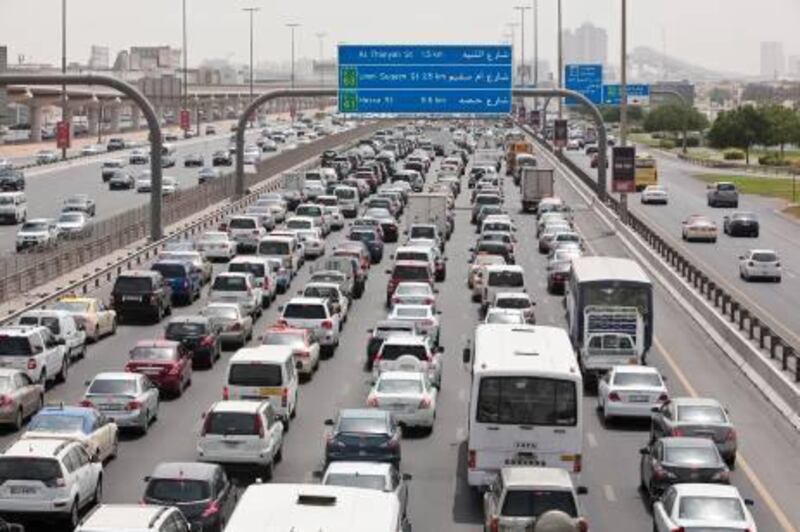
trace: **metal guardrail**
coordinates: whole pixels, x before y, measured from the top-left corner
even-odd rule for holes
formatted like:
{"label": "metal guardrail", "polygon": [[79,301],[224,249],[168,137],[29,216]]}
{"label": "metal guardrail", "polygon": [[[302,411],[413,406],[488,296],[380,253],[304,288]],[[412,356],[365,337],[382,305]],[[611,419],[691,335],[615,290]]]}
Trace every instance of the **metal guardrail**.
{"label": "metal guardrail", "polygon": [[[759,315],[744,304],[723,287],[720,281],[694,264],[639,217],[629,211],[625,212],[621,209],[619,200],[607,194],[605,204],[619,216],[621,222],[628,226],[640,236],[668,264],[725,317],[749,338],[759,349],[767,352],[772,360],[778,362],[782,370],[792,375],[795,383],[800,382],[800,349],[775,331],[780,327]],[[565,166],[596,194],[598,184],[587,173],[562,153],[556,152],[549,143],[544,141],[526,126],[522,126],[543,148],[556,155]]]}
{"label": "metal guardrail", "polygon": [[[0,260],[0,302],[17,296],[88,263],[148,236],[149,208],[144,205],[95,224],[91,237],[84,240],[68,240],[50,251],[26,253]],[[246,185],[250,186],[275,176],[328,149],[352,142],[376,129],[376,125],[365,125],[352,130],[328,136],[313,143],[277,155],[258,164],[258,173],[246,175]],[[232,173],[210,183],[189,188],[165,199],[164,224],[172,224],[201,210],[233,196],[235,178]],[[131,257],[158,246],[157,242],[138,249]],[[226,216],[231,210],[222,209],[222,217]],[[215,223],[219,223],[221,218],[215,217]],[[235,202],[230,205],[248,205]],[[174,233],[165,238],[175,238]]]}

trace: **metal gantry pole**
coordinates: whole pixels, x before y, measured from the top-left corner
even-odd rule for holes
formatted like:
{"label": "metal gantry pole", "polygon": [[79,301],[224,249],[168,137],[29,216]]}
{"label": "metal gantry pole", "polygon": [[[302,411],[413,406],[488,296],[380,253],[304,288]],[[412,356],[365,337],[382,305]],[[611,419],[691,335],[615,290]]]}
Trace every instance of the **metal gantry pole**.
{"label": "metal gantry pole", "polygon": [[314,35],[318,38],[319,44],[319,57],[320,79],[320,87],[324,87],[325,83],[324,71],[323,62],[323,41],[326,36],[325,32],[319,32]]}
{"label": "metal gantry pole", "polygon": [[[67,64],[66,57],[66,45],[67,41],[66,34],[66,0],[62,0],[62,18],[61,23],[62,41],[61,70],[62,75],[66,75],[66,68]],[[61,90],[62,122],[67,122],[67,100],[66,85],[62,83]],[[62,147],[62,159],[66,161],[67,155],[67,147]],[[68,136],[71,136],[71,129]]]}
{"label": "metal gantry pole", "polygon": [[[557,5],[557,56],[558,68],[558,88],[563,90],[563,55],[562,44],[563,40],[562,19],[562,1],[558,0]],[[562,98],[558,98],[558,117],[561,118],[563,110],[563,103]]]}
{"label": "metal gantry pole", "polygon": [[[260,11],[260,8],[256,7],[248,7],[241,10],[248,12],[249,16],[249,98],[252,103],[254,96],[254,67],[253,63],[254,51],[254,28],[253,24],[254,18],[254,13]],[[242,152],[237,152],[237,158],[242,158]]]}
{"label": "metal gantry pole", "polygon": [[[533,33],[534,37],[533,48],[534,57],[533,66],[533,80],[534,88],[538,87],[539,58],[538,53],[538,10],[538,0],[533,0]],[[534,108],[538,110],[538,98],[534,98]]]}
{"label": "metal gantry pole", "polygon": [[[621,0],[621,39],[620,62],[621,66],[620,71],[620,146],[626,146],[627,140],[627,59],[626,47],[627,11],[627,0]],[[626,192],[620,192],[620,215],[624,222],[627,218],[628,206],[628,196]],[[602,149],[607,150],[609,146],[603,145]]]}
{"label": "metal gantry pole", "polygon": [[514,9],[520,12],[521,42],[521,59],[520,63],[521,67],[520,69],[521,77],[521,84],[523,87],[526,85],[525,64],[525,11],[532,9],[530,6],[515,6]]}

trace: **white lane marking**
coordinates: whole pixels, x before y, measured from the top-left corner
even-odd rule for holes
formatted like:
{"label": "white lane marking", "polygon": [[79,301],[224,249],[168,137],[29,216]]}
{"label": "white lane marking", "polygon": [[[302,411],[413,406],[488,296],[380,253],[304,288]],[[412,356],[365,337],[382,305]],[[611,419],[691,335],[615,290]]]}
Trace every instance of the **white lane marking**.
{"label": "white lane marking", "polygon": [[593,432],[588,432],[586,436],[587,441],[590,447],[595,448],[599,447],[598,446],[598,442],[596,437]]}
{"label": "white lane marking", "polygon": [[459,442],[466,440],[466,432],[465,428],[461,427],[458,427],[456,431],[456,441]]}
{"label": "white lane marking", "polygon": [[616,502],[616,497],[615,492],[612,486],[606,483],[603,487],[604,494],[608,502],[612,502],[610,503]]}

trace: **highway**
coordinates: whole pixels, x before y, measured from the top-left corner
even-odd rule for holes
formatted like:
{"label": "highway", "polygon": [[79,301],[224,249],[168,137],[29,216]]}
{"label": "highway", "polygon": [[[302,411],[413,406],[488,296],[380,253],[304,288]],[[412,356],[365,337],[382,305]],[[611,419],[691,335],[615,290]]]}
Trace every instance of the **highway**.
{"label": "highway", "polygon": [[[28,199],[28,219],[39,217],[55,218],[59,214],[64,198],[72,194],[81,193],[87,194],[97,202],[96,222],[149,202],[150,193],[137,193],[135,189],[114,191],[109,191],[108,184],[103,182],[101,176],[101,165],[104,160],[122,158],[126,163],[131,150],[110,152],[107,155],[57,164],[53,167],[32,168],[26,171],[26,195]],[[206,166],[211,166],[211,156],[214,151],[226,149],[230,146],[230,131],[219,131],[215,136],[204,136],[176,142],[176,166],[163,169],[163,175],[176,177],[181,190],[197,185],[198,167],[183,168],[183,160],[185,155],[199,153],[204,156]],[[3,225],[0,229],[0,253],[13,253],[15,238],[19,226]],[[136,177],[145,171],[149,171],[149,165],[129,165],[125,168]],[[254,141],[257,131],[248,131],[246,141]],[[218,167],[224,174],[234,171],[232,167]],[[262,153],[262,160],[275,155],[279,152]],[[288,145],[279,145],[284,151]],[[149,151],[149,145],[142,148]]]}
{"label": "highway", "polygon": [[[734,295],[753,310],[780,325],[779,333],[800,346],[800,315],[797,311],[800,303],[800,222],[778,212],[780,201],[752,195],[740,195],[738,210],[757,213],[760,223],[760,233],[758,238],[728,236],[723,233],[723,217],[737,209],[707,207],[705,183],[691,176],[700,173],[708,173],[707,169],[697,167],[685,162],[653,152],[657,159],[659,183],[667,187],[669,196],[669,205],[641,205],[638,194],[629,196],[629,209],[642,217],[665,237],[671,239],[671,244],[684,252],[702,269],[715,273],[724,280]],[[781,259],[783,277],[781,283],[747,282],[739,278],[739,256],[754,248],[775,250]],[[702,242],[684,242],[681,238],[681,222],[692,214],[703,214],[716,221],[720,233],[715,244]],[[589,158],[582,153],[564,151],[568,156],[590,175],[596,175],[596,170],[589,167]]]}
{"label": "highway", "polygon": [[[742,461],[732,477],[744,496],[756,499],[753,513],[761,531],[794,531],[800,522],[800,506],[796,505],[797,481],[800,476],[800,442],[796,433],[771,407],[709,339],[705,333],[679,309],[662,288],[656,284],[656,347],[647,360],[665,373],[672,396],[691,394],[715,397],[727,406],[738,429]],[[467,410],[470,377],[461,364],[460,352],[478,320],[478,305],[471,303],[465,281],[470,247],[476,235],[469,222],[468,193],[464,193],[457,199],[456,230],[447,247],[448,263],[447,281],[439,285],[439,307],[442,311],[442,344],[446,347],[444,372],[435,428],[431,436],[404,436],[402,469],[412,475],[410,490],[410,516],[416,532],[482,530],[481,499],[466,483]],[[367,331],[385,312],[383,305],[389,258],[394,245],[388,245],[382,264],[372,267],[364,297],[354,303],[336,355],[323,363],[313,380],[301,386],[298,413],[285,442],[284,461],[276,467],[274,482],[311,482],[313,471],[322,468],[324,421],[342,407],[363,405],[369,384],[363,365]],[[604,532],[641,532],[652,528],[649,510],[638,490],[638,449],[646,443],[648,423],[616,423],[607,428],[595,413],[596,399],[588,393],[584,401],[584,469],[579,482],[590,489],[583,502],[592,530]],[[136,502],[141,498],[144,478],[160,461],[194,460],[201,413],[214,401],[220,399],[227,352],[213,370],[194,372],[193,384],[181,398],[162,402],[159,419],[146,436],[125,436],[118,458],[106,465],[105,502]],[[129,349],[137,340],[160,336],[163,326],[121,325],[116,335],[89,347],[87,358],[73,366],[67,383],[50,390],[47,400],[75,403],[82,397],[84,382],[100,371],[122,369]],[[565,326],[562,297],[545,293],[544,256],[536,254],[534,217],[517,213],[519,194],[507,178],[505,203],[519,226],[517,260],[525,268],[528,290],[537,302],[537,323]],[[604,226],[560,175],[556,191],[576,209],[576,224],[593,254],[626,255],[620,241]],[[279,298],[278,305],[303,286],[309,267],[305,266],[288,293]],[[257,323],[257,331],[276,320],[278,306],[274,304]],[[176,309],[176,314],[196,313],[203,307],[203,299],[191,306]],[[343,236],[340,232],[328,238],[328,251]],[[5,433],[0,439],[0,445],[6,446],[17,435]],[[97,295],[107,299],[109,290],[103,288]],[[97,171],[90,178],[100,182]],[[54,530],[44,526],[36,530]]]}

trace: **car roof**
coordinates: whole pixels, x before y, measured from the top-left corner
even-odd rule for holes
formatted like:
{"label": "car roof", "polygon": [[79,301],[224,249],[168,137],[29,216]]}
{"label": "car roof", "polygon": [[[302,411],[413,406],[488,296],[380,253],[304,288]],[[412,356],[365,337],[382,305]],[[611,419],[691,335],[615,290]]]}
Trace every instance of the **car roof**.
{"label": "car roof", "polygon": [[78,528],[80,529],[85,527],[90,530],[111,530],[123,532],[130,530],[135,530],[150,526],[160,516],[168,511],[168,507],[153,505],[131,504],[102,504],[84,518]]}
{"label": "car roof", "polygon": [[18,440],[10,445],[3,453],[3,457],[24,457],[37,456],[56,457],[59,452],[70,444],[70,440],[55,438],[38,438],[36,439],[24,439]]}
{"label": "car roof", "polygon": [[378,379],[383,380],[423,380],[427,378],[426,375],[421,372],[409,371],[385,371],[379,375]]}
{"label": "car roof", "polygon": [[91,380],[139,380],[143,376],[137,373],[127,372],[103,372],[98,374]]}
{"label": "car roof", "polygon": [[503,483],[506,487],[535,487],[539,488],[546,487],[550,488],[573,489],[573,484],[569,472],[563,469],[548,467],[513,466],[515,467],[502,467],[501,472]]}
{"label": "car roof", "polygon": [[679,397],[671,399],[671,403],[677,406],[714,406],[722,408],[721,404],[715,399],[709,398],[687,397]]}
{"label": "car roof", "polygon": [[392,469],[391,463],[381,462],[357,461],[333,461],[326,468],[325,473],[373,475],[380,475],[384,476],[389,474]]}
{"label": "car roof", "polygon": [[204,323],[208,322],[208,318],[205,316],[197,314],[192,315],[178,315],[171,317],[167,323],[167,325],[175,323]]}
{"label": "car roof", "polygon": [[242,400],[225,400],[223,401],[219,401],[213,404],[209,410],[214,412],[233,413],[256,413],[262,408],[263,403],[258,401]]}
{"label": "car roof", "polygon": [[294,297],[289,300],[285,305],[294,304],[317,304],[321,305],[326,302],[326,298],[314,297],[304,297]]}
{"label": "car roof", "polygon": [[134,347],[151,347],[172,348],[176,348],[181,344],[178,342],[169,340],[161,339],[144,339],[136,342]]}
{"label": "car roof", "polygon": [[42,408],[35,416],[47,416],[66,415],[76,417],[93,418],[97,415],[97,411],[92,407],[86,407],[67,405],[49,405]]}
{"label": "car roof", "polygon": [[620,365],[612,367],[615,373],[644,374],[661,374],[657,368],[649,366],[631,365]]}
{"label": "car roof", "polygon": [[256,346],[241,348],[234,353],[229,362],[256,362],[283,363],[286,359],[291,357],[293,352],[293,347],[289,345],[260,345]]}
{"label": "car roof", "polygon": [[531,300],[530,296],[524,292],[499,292],[495,294],[495,298],[498,299],[502,298],[507,299],[523,299],[529,301]]}
{"label": "car roof", "polygon": [[524,273],[524,269],[519,265],[497,264],[491,264],[486,266],[487,271],[488,273],[499,272],[513,272]]}
{"label": "car roof", "polygon": [[387,344],[406,345],[421,345],[427,347],[427,343],[425,337],[418,335],[392,335],[385,340],[383,345],[386,346]]}
{"label": "car roof", "polygon": [[368,408],[345,408],[339,410],[339,417],[342,418],[348,417],[355,418],[384,419],[390,416],[390,413],[384,410]]}

